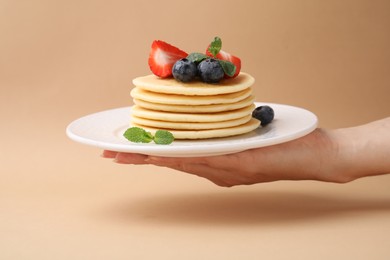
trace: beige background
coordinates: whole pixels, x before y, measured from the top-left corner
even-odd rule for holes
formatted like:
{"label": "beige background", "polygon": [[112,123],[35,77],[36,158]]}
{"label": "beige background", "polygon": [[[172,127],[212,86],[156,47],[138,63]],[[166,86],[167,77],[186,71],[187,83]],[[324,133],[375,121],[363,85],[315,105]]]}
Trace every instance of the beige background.
{"label": "beige background", "polygon": [[390,2],[385,0],[305,1],[278,0],[274,1],[98,1],[0,0],[0,116],[1,120],[0,151],[0,259],[389,259],[390,176],[367,178],[344,185],[309,182],[280,182],[228,189],[217,187],[204,180],[167,169],[160,169],[149,166],[124,166],[99,158],[101,151],[72,142],[65,137],[65,129],[68,123],[81,116],[106,109],[131,105],[129,94],[132,78],[149,73],[147,58],[152,40],[163,39],[189,52],[203,50],[215,35],[221,36],[226,50],[242,58],[244,71],[251,73],[256,79],[256,100],[294,105],[309,109],[318,115],[322,127],[334,128],[356,125],[390,115]]}

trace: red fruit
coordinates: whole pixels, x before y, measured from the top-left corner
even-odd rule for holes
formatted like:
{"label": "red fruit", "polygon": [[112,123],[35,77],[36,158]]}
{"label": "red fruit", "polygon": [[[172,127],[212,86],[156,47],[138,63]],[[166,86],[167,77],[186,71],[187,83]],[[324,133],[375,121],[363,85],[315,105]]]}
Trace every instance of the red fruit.
{"label": "red fruit", "polygon": [[[235,74],[231,77],[228,77],[225,73],[225,78],[233,78],[237,76],[240,72],[241,68],[241,62],[240,58],[237,57],[226,52],[222,50],[221,50],[217,53],[216,58],[218,59],[227,61],[231,62],[236,66],[236,70]],[[214,56],[209,52],[209,46],[206,51],[206,55],[212,57]]]}
{"label": "red fruit", "polygon": [[172,68],[175,62],[180,59],[187,57],[188,55],[187,53],[174,46],[171,45],[163,41],[157,40],[152,42],[151,50],[149,56],[148,63],[151,70],[154,74],[160,77],[165,78],[172,76]]}

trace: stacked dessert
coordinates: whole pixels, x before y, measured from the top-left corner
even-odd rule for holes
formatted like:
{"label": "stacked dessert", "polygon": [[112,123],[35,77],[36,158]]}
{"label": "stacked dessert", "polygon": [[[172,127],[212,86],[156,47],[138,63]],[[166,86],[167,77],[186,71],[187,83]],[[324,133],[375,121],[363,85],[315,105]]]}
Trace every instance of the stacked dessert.
{"label": "stacked dessert", "polygon": [[[152,46],[152,50],[149,59],[149,65],[154,74],[133,79],[134,87],[131,92],[134,103],[131,115],[131,124],[145,129],[152,132],[162,129],[170,131],[176,139],[200,139],[233,136],[247,133],[259,127],[260,121],[252,117],[252,112],[255,108],[254,99],[251,88],[254,83],[254,78],[248,74],[239,71],[241,66],[239,59],[219,49],[214,58],[208,53],[204,55],[197,54],[190,55],[162,41],[155,41]],[[219,40],[216,38],[211,47]]]}

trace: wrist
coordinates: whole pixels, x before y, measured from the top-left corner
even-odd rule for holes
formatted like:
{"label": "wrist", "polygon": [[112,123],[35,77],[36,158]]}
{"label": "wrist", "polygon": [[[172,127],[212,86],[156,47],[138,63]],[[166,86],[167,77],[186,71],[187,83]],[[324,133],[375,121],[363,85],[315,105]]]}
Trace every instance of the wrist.
{"label": "wrist", "polygon": [[336,171],[344,178],[345,182],[351,181],[359,178],[383,174],[390,173],[390,164],[388,158],[390,154],[390,140],[389,136],[390,126],[389,119],[380,120],[364,125],[342,129],[334,130],[335,143],[337,143],[338,151],[338,163],[334,164],[337,166]]}
{"label": "wrist", "polygon": [[328,174],[332,176],[332,181],[336,183],[345,183],[353,181],[359,177],[354,174],[356,150],[357,148],[356,140],[353,133],[349,127],[345,129],[341,129],[331,130],[329,134],[332,143],[332,147],[331,156],[332,159],[329,163]]}
{"label": "wrist", "polygon": [[314,157],[312,161],[318,166],[311,169],[318,169],[314,177],[316,180],[337,183],[346,183],[356,179],[350,173],[349,175],[350,165],[350,155],[349,150],[351,147],[349,136],[344,131],[339,129],[335,130],[323,129],[319,128],[314,131],[310,138],[314,138],[314,141],[308,141],[314,144],[311,153]]}

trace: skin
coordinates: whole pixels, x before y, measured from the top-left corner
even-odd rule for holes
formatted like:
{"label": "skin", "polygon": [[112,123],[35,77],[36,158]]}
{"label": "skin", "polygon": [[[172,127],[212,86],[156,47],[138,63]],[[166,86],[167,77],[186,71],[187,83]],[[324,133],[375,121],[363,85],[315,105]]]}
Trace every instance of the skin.
{"label": "skin", "polygon": [[245,185],[282,180],[312,180],[339,183],[346,183],[364,177],[390,173],[390,117],[363,125],[355,127],[330,130],[319,128],[304,137],[288,142],[271,146],[249,150],[233,154],[207,157],[181,158],[160,157],[138,154],[109,151],[105,150],[102,155],[105,158],[112,158],[116,163],[141,165],[146,164],[169,168],[199,176],[207,179],[219,186],[228,187],[239,185]]}

